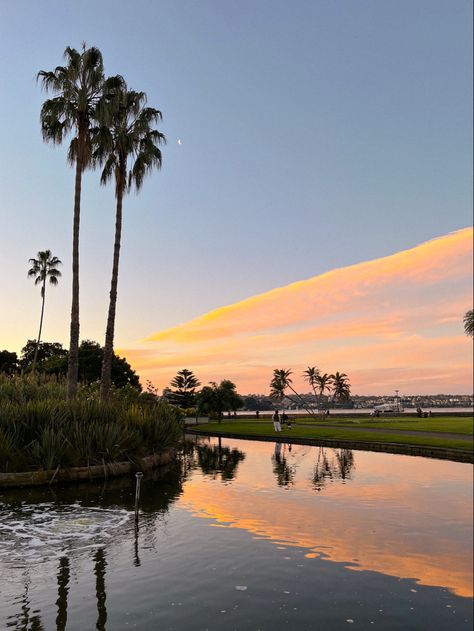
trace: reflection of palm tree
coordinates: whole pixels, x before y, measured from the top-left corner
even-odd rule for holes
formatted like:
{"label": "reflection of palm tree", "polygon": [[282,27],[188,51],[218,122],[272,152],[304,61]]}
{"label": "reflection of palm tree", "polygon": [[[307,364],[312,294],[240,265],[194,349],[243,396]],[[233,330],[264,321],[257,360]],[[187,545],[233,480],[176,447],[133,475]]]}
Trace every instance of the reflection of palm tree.
{"label": "reflection of palm tree", "polygon": [[201,469],[204,474],[211,475],[216,478],[218,473],[223,481],[228,481],[234,479],[236,472],[239,463],[245,459],[245,454],[241,451],[237,449],[231,449],[227,447],[203,445],[196,445],[198,463]]}
{"label": "reflection of palm tree", "polygon": [[66,629],[67,617],[67,609],[70,571],[69,564],[69,559],[66,557],[62,557],[59,562],[58,575],[58,597],[56,602],[57,608],[56,626],[58,631],[63,631]]}
{"label": "reflection of palm tree", "polygon": [[349,478],[354,465],[354,458],[352,450],[346,449],[328,450],[324,447],[320,447],[315,465],[313,469],[312,479],[312,483],[315,490],[320,491],[324,488],[327,482],[336,479],[345,480]]}
{"label": "reflection of palm tree", "polygon": [[98,617],[97,618],[96,629],[99,631],[105,631],[105,626],[107,619],[106,599],[105,580],[106,568],[107,564],[105,556],[105,552],[103,548],[99,548],[94,555],[94,560],[95,566],[94,573],[96,576],[96,596]]}
{"label": "reflection of palm tree", "polygon": [[22,605],[21,613],[16,625],[17,631],[44,631],[44,627],[39,615],[34,615],[30,617],[30,613],[29,588],[29,578],[26,578],[25,583],[25,590],[21,601]]}
{"label": "reflection of palm tree", "polygon": [[[276,476],[278,486],[287,487],[294,484],[295,468],[288,465],[285,455],[281,453],[282,444],[278,442],[275,445],[275,450],[272,456],[273,468],[273,472]],[[284,445],[284,450],[287,445]]]}

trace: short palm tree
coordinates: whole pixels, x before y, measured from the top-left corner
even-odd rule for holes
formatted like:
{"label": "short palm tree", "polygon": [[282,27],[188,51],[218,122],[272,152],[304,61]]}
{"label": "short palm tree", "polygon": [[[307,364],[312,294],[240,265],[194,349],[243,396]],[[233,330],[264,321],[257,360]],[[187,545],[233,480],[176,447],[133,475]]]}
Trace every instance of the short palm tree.
{"label": "short palm tree", "polygon": [[47,281],[53,286],[58,285],[58,280],[61,276],[61,272],[56,268],[63,263],[55,256],[53,256],[50,250],[46,250],[37,252],[37,258],[30,258],[28,263],[32,265],[27,274],[29,278],[34,278],[35,285],[41,284],[41,291],[42,303],[39,328],[32,367],[32,371],[34,372],[36,365],[41,336],[44,312],[46,287]]}
{"label": "short palm tree", "polygon": [[346,374],[337,372],[334,374],[330,375],[331,384],[333,397],[333,400],[342,402],[348,400],[350,396],[350,383],[348,378]]}
{"label": "short palm tree", "polygon": [[146,94],[142,92],[129,91],[124,81],[117,83],[116,78],[105,82],[102,100],[98,103],[97,114],[99,125],[95,130],[93,136],[93,162],[103,165],[100,183],[105,185],[113,177],[115,182],[116,214],[112,273],[109,304],[101,378],[101,400],[107,400],[111,385],[111,366],[113,351],[122,224],[122,208],[123,196],[130,191],[133,186],[139,191],[146,175],[156,168],[161,168],[162,156],[159,145],[166,142],[165,136],[153,126],[163,118],[159,110],[146,106]]}
{"label": "short palm tree", "polygon": [[318,388],[319,394],[319,401],[321,405],[322,399],[325,391],[330,391],[331,378],[329,374],[325,373],[323,374],[318,374],[315,379]]}
{"label": "short palm tree", "polygon": [[64,53],[66,65],[57,67],[52,71],[40,71],[37,76],[44,90],[53,94],[53,98],[46,100],[43,104],[40,117],[43,140],[55,144],[61,144],[70,133],[74,134],[69,146],[68,157],[69,163],[75,166],[75,184],[73,226],[72,268],[72,296],[68,369],[68,384],[67,393],[69,399],[74,398],[77,390],[79,333],[79,237],[82,173],[91,163],[91,145],[90,138],[91,122],[94,116],[96,106],[101,94],[104,77],[102,56],[99,50],[93,47],[87,49],[83,44],[82,53],[68,46]]}
{"label": "short palm tree", "polygon": [[466,335],[473,337],[474,335],[474,309],[470,309],[472,310],[467,311],[463,319],[464,324],[464,328]]}
{"label": "short palm tree", "polygon": [[[311,415],[315,415],[313,411],[307,407],[305,402],[295,389],[292,384],[293,383],[291,377],[292,372],[291,369],[274,369],[273,376],[270,386],[270,397],[280,402],[286,397],[306,411]],[[294,396],[292,396],[286,393],[286,389],[290,389]]]}
{"label": "short palm tree", "polygon": [[318,378],[320,374],[319,369],[313,366],[314,367],[309,367],[303,371],[303,376],[304,380],[308,382],[312,389],[316,400],[318,400],[317,392],[316,391],[316,387],[318,383]]}

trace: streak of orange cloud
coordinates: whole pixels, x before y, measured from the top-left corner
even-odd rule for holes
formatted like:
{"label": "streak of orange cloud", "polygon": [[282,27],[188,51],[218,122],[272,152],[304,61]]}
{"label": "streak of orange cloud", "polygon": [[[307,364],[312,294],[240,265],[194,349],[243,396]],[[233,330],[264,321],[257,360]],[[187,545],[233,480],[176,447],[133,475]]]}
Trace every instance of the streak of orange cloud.
{"label": "streak of orange cloud", "polygon": [[405,394],[448,392],[470,393],[472,368],[471,346],[462,329],[462,316],[472,303],[472,228],[467,228],[394,255],[336,270],[268,292],[213,311],[188,322],[152,335],[146,348],[120,350],[144,378],[148,378],[161,386],[166,386],[179,369],[186,367],[195,370],[202,382],[227,378],[236,382],[240,392],[266,392],[273,368],[291,367],[298,376],[306,366],[315,364],[326,373],[341,370],[350,375],[354,393],[363,394],[385,394],[395,387]]}

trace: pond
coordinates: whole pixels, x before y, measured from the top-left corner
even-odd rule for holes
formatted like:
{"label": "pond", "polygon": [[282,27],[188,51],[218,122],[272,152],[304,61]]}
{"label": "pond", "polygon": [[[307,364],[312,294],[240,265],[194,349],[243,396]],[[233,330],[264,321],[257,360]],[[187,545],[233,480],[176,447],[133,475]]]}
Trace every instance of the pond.
{"label": "pond", "polygon": [[472,465],[392,454],[226,439],[189,437],[179,463],[142,479],[138,528],[134,519],[135,479],[113,479],[105,483],[0,492],[0,628],[20,630],[204,630],[346,629],[441,630],[470,629],[472,625]]}

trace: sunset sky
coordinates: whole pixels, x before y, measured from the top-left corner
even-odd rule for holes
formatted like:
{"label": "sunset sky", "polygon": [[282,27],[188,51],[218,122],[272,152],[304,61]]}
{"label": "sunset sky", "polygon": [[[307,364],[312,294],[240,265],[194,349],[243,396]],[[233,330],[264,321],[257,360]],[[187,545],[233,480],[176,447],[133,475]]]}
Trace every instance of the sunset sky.
{"label": "sunset sky", "polygon": [[[48,247],[64,262],[61,285],[47,292],[43,339],[68,345],[71,283],[71,254],[74,171],[66,165],[66,146],[52,148],[42,143],[38,117],[45,95],[35,81],[36,72],[60,65],[65,46],[79,47],[83,41],[102,49],[107,74],[122,73],[131,88],[147,91],[149,104],[163,111],[163,169],[145,180],[141,194],[126,197],[116,329],[116,348],[129,359],[143,380],[150,378],[161,391],[179,368],[191,368],[203,382],[230,377],[241,392],[267,392],[273,368],[293,368],[297,376],[306,365],[349,373],[355,394],[472,392],[471,346],[462,329],[462,316],[472,305],[472,8],[470,0],[337,0],[181,1],[163,0],[116,4],[110,0],[72,2],[55,0],[0,2],[0,121],[2,136],[0,155],[0,258],[4,272],[0,279],[0,348],[17,351],[38,332],[40,293],[26,277],[29,258]],[[110,280],[114,217],[113,187],[99,187],[98,172],[84,175],[81,224],[81,337],[103,342]]]}

